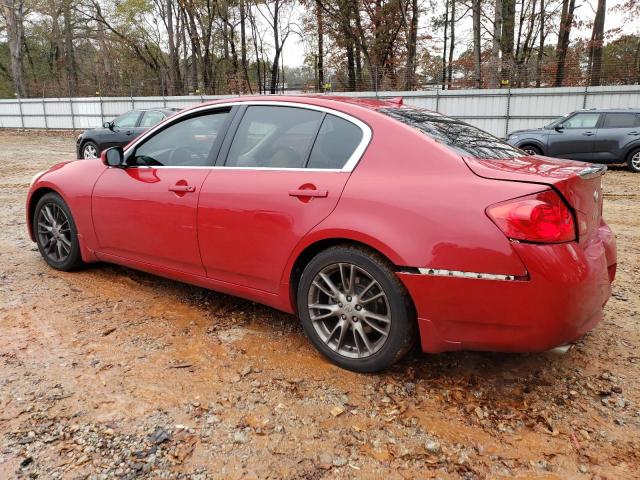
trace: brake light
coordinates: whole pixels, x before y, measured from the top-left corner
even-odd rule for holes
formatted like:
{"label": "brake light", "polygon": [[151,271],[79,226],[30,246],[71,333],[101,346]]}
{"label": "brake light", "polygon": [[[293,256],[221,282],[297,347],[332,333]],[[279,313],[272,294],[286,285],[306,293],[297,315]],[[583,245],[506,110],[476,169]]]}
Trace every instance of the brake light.
{"label": "brake light", "polygon": [[576,239],[575,225],[572,213],[559,195],[552,190],[545,191],[488,207],[486,211],[488,215],[505,234],[507,238],[536,243],[556,243],[572,241]]}

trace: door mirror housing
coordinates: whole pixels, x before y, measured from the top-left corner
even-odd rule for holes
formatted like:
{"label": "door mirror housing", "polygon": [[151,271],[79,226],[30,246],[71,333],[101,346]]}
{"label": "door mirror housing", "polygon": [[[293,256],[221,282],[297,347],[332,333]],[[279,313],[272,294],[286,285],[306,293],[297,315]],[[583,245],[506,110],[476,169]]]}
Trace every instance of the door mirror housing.
{"label": "door mirror housing", "polygon": [[564,129],[564,125],[561,123],[557,125],[553,128],[558,132]]}
{"label": "door mirror housing", "polygon": [[103,123],[103,128],[106,128],[110,130],[113,130],[114,125],[113,122],[107,121]]}
{"label": "door mirror housing", "polygon": [[124,155],[122,147],[113,147],[105,150],[101,153],[101,159],[103,164],[110,167],[123,168],[125,167]]}

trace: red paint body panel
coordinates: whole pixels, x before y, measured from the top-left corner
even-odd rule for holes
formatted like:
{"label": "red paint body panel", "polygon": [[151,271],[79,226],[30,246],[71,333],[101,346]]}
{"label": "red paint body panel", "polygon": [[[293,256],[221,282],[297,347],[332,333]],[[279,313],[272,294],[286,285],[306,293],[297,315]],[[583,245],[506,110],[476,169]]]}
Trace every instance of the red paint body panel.
{"label": "red paint body panel", "polygon": [[[101,259],[104,254],[113,255],[139,262],[154,264],[174,270],[196,275],[205,276],[199,249],[197,227],[197,211],[199,194],[204,181],[210,170],[205,169],[159,168],[135,168],[127,169],[106,169],[96,182],[92,197],[93,221],[97,239],[96,251]],[[193,186],[194,192],[173,192],[168,189],[176,185]]]}
{"label": "red paint body panel", "polygon": [[[398,103],[330,97],[241,97],[237,103],[275,100],[322,106],[351,115],[371,127],[372,139],[353,172],[208,168],[107,168],[98,160],[83,160],[58,165],[36,179],[29,192],[27,216],[34,198],[47,188],[59,192],[68,204],[78,227],[84,261],[101,259],[257,301],[288,312],[296,311],[290,285],[292,268],[303,250],[323,240],[345,239],[371,246],[393,262],[416,307],[423,351],[435,352],[460,349],[515,351],[544,350],[579,337],[600,321],[616,268],[615,238],[600,216],[601,205],[593,202],[600,190],[600,177],[583,181],[577,174],[585,165],[530,156],[499,161],[462,159],[457,153],[375,110]],[[559,244],[536,245],[510,241],[485,213],[488,206],[551,188],[560,193],[574,212],[579,226],[578,241]],[[517,276],[516,281],[440,277],[418,274],[418,267]],[[314,198],[290,196],[291,191],[314,187],[322,194]],[[170,192],[173,185],[194,187],[190,192]],[[235,101],[230,98],[213,104]]]}
{"label": "red paint body panel", "polygon": [[[203,265],[209,277],[223,281],[273,293],[278,292],[281,286],[282,273],[291,252],[310,230],[330,214],[335,207],[350,174],[346,172],[292,170],[288,171],[228,169],[214,169],[203,185],[199,203],[198,226]],[[288,193],[299,189],[326,192],[326,197],[296,197]]]}

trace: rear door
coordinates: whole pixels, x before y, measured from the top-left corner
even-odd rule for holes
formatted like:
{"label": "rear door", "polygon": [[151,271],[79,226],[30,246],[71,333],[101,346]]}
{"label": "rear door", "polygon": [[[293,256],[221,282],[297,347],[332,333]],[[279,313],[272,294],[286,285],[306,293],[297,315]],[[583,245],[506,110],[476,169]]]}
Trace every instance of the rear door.
{"label": "rear door", "polygon": [[216,167],[207,178],[202,188],[198,212],[198,231],[203,263],[208,276],[217,280],[270,292],[278,291],[283,270],[294,248],[304,235],[329,215],[336,205],[352,169],[362,153],[370,137],[370,130],[359,121],[315,107],[264,104],[248,106],[240,115],[234,135],[229,135]]}
{"label": "rear door", "polygon": [[580,160],[593,160],[594,142],[601,114],[594,112],[579,112],[562,122],[562,128],[557,130],[551,130],[549,134],[547,156]]}
{"label": "rear door", "polygon": [[632,141],[640,138],[640,116],[632,112],[613,112],[604,114],[604,118],[601,126],[598,130],[595,138],[594,149],[594,160],[606,162],[625,162],[626,146]]}

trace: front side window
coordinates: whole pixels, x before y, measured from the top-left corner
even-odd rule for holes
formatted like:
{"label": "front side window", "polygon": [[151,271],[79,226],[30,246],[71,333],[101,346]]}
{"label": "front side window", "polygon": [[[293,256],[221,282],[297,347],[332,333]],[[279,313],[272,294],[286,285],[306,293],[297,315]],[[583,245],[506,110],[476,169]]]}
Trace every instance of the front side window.
{"label": "front side window", "polygon": [[464,122],[424,109],[410,107],[384,108],[378,111],[413,128],[439,143],[452,149],[462,156],[485,159],[494,159],[518,157],[523,156],[524,152],[516,148],[486,132]]}
{"label": "front side window", "polygon": [[317,111],[303,108],[272,106],[249,106],[246,111],[239,125],[230,148],[225,165],[229,167],[296,168],[304,168],[308,153],[317,132],[323,115]]}
{"label": "front side window", "polygon": [[342,169],[362,140],[363,132],[359,127],[344,119],[331,114],[327,114],[324,119],[315,142],[307,165],[308,168],[329,169]]}
{"label": "front side window", "polygon": [[596,113],[579,113],[562,123],[563,127],[566,129],[576,129],[591,128],[595,128],[599,120],[600,114]]}
{"label": "front side window", "polygon": [[636,115],[632,113],[607,113],[604,120],[603,124],[603,128],[635,128],[636,126],[640,126],[640,116]]}
{"label": "front side window", "polygon": [[136,148],[132,163],[139,166],[203,166],[212,165],[209,157],[213,146],[222,135],[222,130],[228,115],[228,111],[221,111],[188,118],[179,121],[156,133],[142,144]]}
{"label": "front side window", "polygon": [[149,128],[155,125],[164,119],[165,115],[161,112],[157,111],[146,111],[143,115],[142,119],[140,123],[140,127],[145,128]]}
{"label": "front side window", "polygon": [[130,111],[116,118],[113,122],[115,127],[124,128],[132,128],[136,126],[140,112],[134,111]]}

